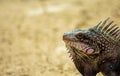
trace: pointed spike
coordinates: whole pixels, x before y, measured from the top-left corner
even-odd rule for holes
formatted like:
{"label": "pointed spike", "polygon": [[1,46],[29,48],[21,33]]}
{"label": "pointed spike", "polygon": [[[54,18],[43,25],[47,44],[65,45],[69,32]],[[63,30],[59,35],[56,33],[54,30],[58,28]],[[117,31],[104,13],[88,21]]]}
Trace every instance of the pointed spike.
{"label": "pointed spike", "polygon": [[110,35],[115,36],[116,36],[119,31],[120,33],[120,29],[117,30],[113,33]]}
{"label": "pointed spike", "polygon": [[112,35],[112,34],[116,32],[116,30],[120,27],[115,27],[111,32],[110,34]]}
{"label": "pointed spike", "polygon": [[110,18],[106,18],[102,23],[101,27],[103,28],[106,23],[109,19]]}
{"label": "pointed spike", "polygon": [[98,26],[103,22],[101,21],[93,28],[98,29]]}
{"label": "pointed spike", "polygon": [[119,32],[119,27],[117,27],[112,31],[114,32],[110,34],[113,36],[118,33],[116,32]]}
{"label": "pointed spike", "polygon": [[120,29],[119,29],[115,32],[114,36],[116,39],[117,37],[120,33]]}
{"label": "pointed spike", "polygon": [[112,25],[108,30],[107,28],[106,33],[109,33],[115,26],[116,28],[116,24],[114,25]]}
{"label": "pointed spike", "polygon": [[110,19],[108,18],[98,23],[93,29],[94,29],[104,35],[109,37],[109,38],[118,42],[120,42],[120,31],[119,27],[115,24],[113,26],[114,21],[110,21],[109,23],[106,22]]}
{"label": "pointed spike", "polygon": [[118,35],[115,37],[117,40],[119,40]]}
{"label": "pointed spike", "polygon": [[120,29],[119,29],[115,36],[115,38],[118,38],[120,34]]}
{"label": "pointed spike", "polygon": [[112,35],[115,31],[116,30],[119,28],[117,27],[113,28],[112,29],[112,30],[108,33]]}
{"label": "pointed spike", "polygon": [[106,25],[103,29],[105,32],[104,32],[105,34],[107,30],[114,21],[112,21]]}
{"label": "pointed spike", "polygon": [[120,33],[119,33],[116,38],[120,40]]}
{"label": "pointed spike", "polygon": [[110,18],[105,18],[107,19],[103,20],[101,24],[100,24],[98,28],[101,32],[103,28],[106,23],[109,19]]}

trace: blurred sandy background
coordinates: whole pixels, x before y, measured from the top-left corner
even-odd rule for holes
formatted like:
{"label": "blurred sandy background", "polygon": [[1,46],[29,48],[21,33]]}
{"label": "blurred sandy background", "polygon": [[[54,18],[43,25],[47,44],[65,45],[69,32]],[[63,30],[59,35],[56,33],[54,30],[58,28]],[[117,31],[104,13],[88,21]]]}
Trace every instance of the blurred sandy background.
{"label": "blurred sandy background", "polygon": [[[107,17],[111,17],[119,26],[120,24],[120,0],[0,0],[0,76],[80,76],[73,63],[69,57],[69,55],[66,50],[64,43],[62,40],[62,36],[64,32],[67,32],[76,28],[86,29],[95,25],[101,20],[106,18]],[[98,76],[103,76],[99,74],[98,74]]]}

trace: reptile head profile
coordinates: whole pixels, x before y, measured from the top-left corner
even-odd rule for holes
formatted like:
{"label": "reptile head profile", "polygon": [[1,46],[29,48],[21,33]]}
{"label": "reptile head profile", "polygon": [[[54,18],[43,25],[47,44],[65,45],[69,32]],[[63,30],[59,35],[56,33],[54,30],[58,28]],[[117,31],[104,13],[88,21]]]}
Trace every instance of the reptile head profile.
{"label": "reptile head profile", "polygon": [[77,29],[79,30],[74,30],[70,32],[66,33],[63,35],[63,39],[66,44],[67,47],[72,49],[72,48],[77,50],[77,52],[82,52],[86,54],[94,54],[99,52],[96,50],[95,51],[95,46],[93,46],[94,44],[92,39],[90,35],[89,37],[90,31],[88,30],[81,30]]}
{"label": "reptile head profile", "polygon": [[86,56],[86,57],[90,55],[100,54],[98,53],[100,52],[97,44],[93,38],[94,34],[92,37],[93,32],[90,31],[92,30],[82,30],[76,29],[78,30],[74,30],[70,32],[66,33],[63,35],[63,39],[66,45],[66,46],[70,53],[73,59],[74,59],[74,56],[78,55],[80,58]]}
{"label": "reptile head profile", "polygon": [[80,57],[78,58],[82,57],[87,56],[85,57],[92,56],[100,56],[97,54],[105,53],[109,52],[112,48],[110,48],[112,44],[113,47],[112,43],[114,44],[115,42],[115,45],[117,41],[117,44],[119,40],[118,40],[120,35],[119,34],[120,30],[116,25],[112,25],[113,21],[110,21],[112,22],[106,24],[106,22],[110,19],[108,18],[102,21],[94,27],[87,30],[79,30],[81,29],[74,30],[70,32],[64,34],[63,37],[63,41],[65,42],[66,46],[68,49],[73,59],[74,59],[74,58],[76,55]]}
{"label": "reptile head profile", "polygon": [[[65,43],[67,48],[68,48],[70,55],[72,58],[75,65],[80,73],[82,73],[83,76],[96,76],[97,73],[100,72],[104,73],[105,76],[113,76],[113,74],[117,74],[114,76],[118,76],[120,75],[119,71],[120,69],[116,71],[117,67],[120,67],[120,34],[120,30],[118,26],[115,25],[117,24],[113,24],[113,21],[112,21],[108,23],[106,22],[110,19],[108,18],[99,23],[95,26],[87,30],[79,30],[81,29],[74,30],[70,32],[64,34],[63,36],[63,40]],[[118,66],[115,66],[116,65]],[[104,67],[106,68],[103,68]]]}

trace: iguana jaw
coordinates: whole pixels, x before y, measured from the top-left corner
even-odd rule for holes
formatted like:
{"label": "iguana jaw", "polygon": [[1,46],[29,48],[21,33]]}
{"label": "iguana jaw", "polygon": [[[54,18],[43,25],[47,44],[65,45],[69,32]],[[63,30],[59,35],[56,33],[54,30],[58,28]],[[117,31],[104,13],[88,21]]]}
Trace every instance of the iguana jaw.
{"label": "iguana jaw", "polygon": [[86,54],[90,54],[94,53],[94,49],[88,45],[79,41],[73,34],[64,34],[63,39],[66,45],[67,46],[72,47],[76,49],[80,52],[84,52]]}

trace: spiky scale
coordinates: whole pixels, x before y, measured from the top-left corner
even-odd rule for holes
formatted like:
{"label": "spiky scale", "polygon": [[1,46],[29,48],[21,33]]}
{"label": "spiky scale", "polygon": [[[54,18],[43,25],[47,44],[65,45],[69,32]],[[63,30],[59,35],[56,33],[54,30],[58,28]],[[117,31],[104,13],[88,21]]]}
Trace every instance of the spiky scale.
{"label": "spiky scale", "polygon": [[105,34],[106,33],[109,31],[107,31],[109,27],[110,27],[113,22],[112,20],[109,24],[107,24],[103,29]]}
{"label": "spiky scale", "polygon": [[110,19],[108,18],[106,19],[99,24],[97,29],[101,31],[102,31],[103,28],[106,23],[106,22]]}
{"label": "spiky scale", "polygon": [[[114,21],[108,22],[109,18],[108,18],[102,21],[101,23],[96,26],[94,26],[98,28],[93,28],[97,32],[103,34],[104,37],[108,38],[109,40],[112,40],[112,41],[117,44],[120,44],[120,35],[119,35],[119,32],[120,32],[119,27],[117,26],[117,24],[113,24]],[[113,24],[113,25],[112,25]]]}
{"label": "spiky scale", "polygon": [[120,35],[120,29],[118,29],[112,34],[116,39],[118,37],[116,37],[119,33]]}
{"label": "spiky scale", "polygon": [[113,25],[107,29],[106,32],[107,33],[108,33],[115,27],[117,26],[115,25]]}
{"label": "spiky scale", "polygon": [[119,27],[114,28],[111,32],[111,35],[114,36],[117,32],[119,29]]}
{"label": "spiky scale", "polygon": [[115,26],[117,25],[115,24],[114,28],[112,28],[108,34],[111,34],[115,32],[119,27]]}

